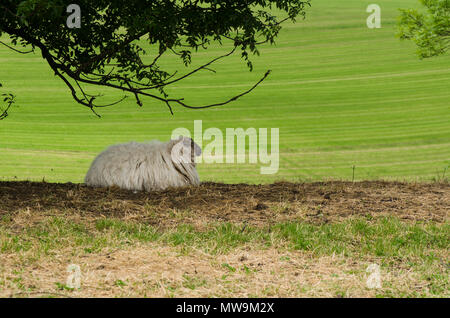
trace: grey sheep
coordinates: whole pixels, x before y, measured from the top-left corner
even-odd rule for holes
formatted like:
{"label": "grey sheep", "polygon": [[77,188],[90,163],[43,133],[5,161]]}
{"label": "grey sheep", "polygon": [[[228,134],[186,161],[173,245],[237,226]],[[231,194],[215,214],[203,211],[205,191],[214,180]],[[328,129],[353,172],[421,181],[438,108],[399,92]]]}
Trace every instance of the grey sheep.
{"label": "grey sheep", "polygon": [[96,187],[102,187],[117,186],[124,189],[139,191],[150,191],[163,190],[169,187],[179,187],[191,185],[199,185],[200,181],[196,169],[195,156],[201,155],[201,149],[191,138],[180,136],[179,138],[164,143],[156,140],[146,143],[141,143],[133,142],[111,146],[99,154],[92,163],[86,175],[85,180],[86,185]]}

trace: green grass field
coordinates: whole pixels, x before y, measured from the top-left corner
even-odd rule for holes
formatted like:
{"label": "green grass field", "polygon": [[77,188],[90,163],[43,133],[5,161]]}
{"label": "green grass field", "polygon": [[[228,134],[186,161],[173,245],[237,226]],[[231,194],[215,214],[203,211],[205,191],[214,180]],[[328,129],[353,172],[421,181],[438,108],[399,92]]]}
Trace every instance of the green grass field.
{"label": "green grass field", "polygon": [[[450,162],[450,55],[419,61],[413,43],[403,42],[395,38],[397,9],[418,6],[418,0],[378,0],[382,10],[382,29],[367,29],[365,8],[371,1],[349,0],[343,1],[313,0],[305,21],[300,20],[295,24],[286,24],[275,46],[261,48],[261,56],[253,58],[255,69],[249,73],[237,54],[216,65],[217,74],[205,71],[169,90],[176,96],[184,96],[189,103],[198,105],[225,99],[251,87],[268,68],[273,71],[270,77],[252,93],[233,103],[220,108],[195,111],[176,108],[172,117],[164,105],[149,99],[144,100],[144,107],[139,108],[131,97],[114,108],[100,110],[102,118],[98,119],[87,109],[73,101],[63,82],[56,78],[39,54],[20,55],[0,45],[0,80],[4,86],[2,91],[16,93],[18,107],[12,109],[8,118],[0,122],[0,180],[43,180],[54,182],[81,182],[93,158],[108,145],[132,140],[141,141],[155,139],[168,140],[174,128],[183,127],[193,130],[193,120],[203,120],[203,128],[218,127],[224,132],[226,127],[278,127],[280,131],[280,170],[275,175],[259,175],[259,165],[241,164],[200,164],[199,169],[201,179],[228,182],[270,182],[282,179],[297,181],[303,180],[352,179],[352,167],[355,166],[355,179],[389,179],[429,181],[441,177]],[[194,64],[198,65],[226,51],[227,47],[209,49],[194,56]],[[119,98],[122,93],[108,91],[104,103]],[[164,62],[176,68],[175,60],[168,58]],[[89,93],[99,93],[96,87],[88,89]]]}

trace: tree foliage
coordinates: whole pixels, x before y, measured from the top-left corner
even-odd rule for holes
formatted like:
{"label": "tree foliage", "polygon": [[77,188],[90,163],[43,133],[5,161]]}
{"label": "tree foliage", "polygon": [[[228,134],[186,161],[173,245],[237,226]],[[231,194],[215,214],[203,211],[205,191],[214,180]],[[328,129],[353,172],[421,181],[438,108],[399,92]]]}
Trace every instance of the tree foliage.
{"label": "tree foliage", "polygon": [[407,9],[401,10],[401,14],[399,18],[399,35],[401,39],[409,39],[414,41],[418,48],[418,55],[422,58],[426,58],[443,54],[450,48],[450,0],[419,0],[426,8],[428,12],[424,13],[414,9]]}
{"label": "tree foliage", "polygon": [[[238,51],[250,70],[252,70],[251,55],[259,54],[258,47],[265,42],[273,43],[281,28],[281,23],[286,20],[294,21],[299,16],[304,16],[309,0],[118,0],[1,0],[0,5],[0,33],[6,33],[10,36],[12,45],[4,44],[18,52],[29,53],[39,49],[42,56],[55,73],[69,88],[75,100],[95,112],[96,107],[112,106],[96,104],[99,96],[86,94],[86,86],[102,86],[118,89],[135,98],[138,105],[142,106],[141,97],[153,98],[165,104],[172,111],[174,105],[190,108],[203,108],[222,105],[232,101],[249,92],[265,79],[269,71],[250,89],[225,101],[213,104],[192,106],[186,103],[182,97],[169,97],[165,88],[201,71],[212,71],[211,64]],[[172,73],[162,67],[159,62],[162,55],[173,54],[179,57],[185,66],[190,66],[194,53],[201,49],[206,49],[214,44],[226,45],[225,41],[231,43],[231,50],[184,74]],[[69,15],[67,8],[70,3],[77,3],[81,9],[81,28],[68,28],[66,22]],[[278,16],[271,12],[279,12]]]}
{"label": "tree foliage", "polygon": [[[4,94],[0,94],[1,102],[5,105],[3,106],[0,105],[0,121],[8,116],[8,112],[11,107],[15,102],[15,97],[13,94],[9,93],[2,93]],[[0,82],[0,87],[2,87],[2,85]]]}

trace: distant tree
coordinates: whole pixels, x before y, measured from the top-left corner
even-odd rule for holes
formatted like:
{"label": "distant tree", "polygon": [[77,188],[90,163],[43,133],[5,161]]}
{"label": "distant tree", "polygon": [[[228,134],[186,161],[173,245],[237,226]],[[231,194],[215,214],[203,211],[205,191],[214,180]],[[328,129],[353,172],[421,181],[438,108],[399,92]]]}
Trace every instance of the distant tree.
{"label": "distant tree", "polygon": [[427,9],[427,13],[422,13],[414,9],[403,9],[399,18],[399,35],[401,39],[409,39],[414,41],[418,47],[418,55],[422,58],[426,58],[443,54],[450,48],[450,0],[419,0]]}
{"label": "distant tree", "polygon": [[[286,20],[295,21],[296,17],[305,15],[305,8],[310,4],[309,0],[109,0],[0,0],[0,34],[5,33],[11,37],[11,44],[0,42],[17,52],[26,54],[39,49],[43,57],[55,74],[67,85],[76,101],[89,108],[96,114],[95,108],[114,105],[124,99],[108,105],[98,105],[95,100],[100,96],[88,94],[85,89],[90,85],[114,88],[134,96],[138,105],[142,106],[141,97],[151,97],[165,104],[171,112],[174,105],[190,108],[203,108],[224,105],[248,93],[267,77],[269,71],[253,86],[246,91],[227,100],[213,104],[192,106],[181,97],[171,98],[164,89],[202,70],[212,71],[211,64],[240,50],[241,56],[251,71],[250,54],[259,54],[258,47],[265,42],[273,43],[281,28],[280,24]],[[171,73],[160,66],[159,59],[166,54],[176,54],[186,66],[191,65],[192,55],[200,49],[206,49],[214,43],[221,45],[228,41],[233,49],[180,76],[177,71]],[[67,7],[73,2],[79,6],[81,14],[80,28],[69,28],[67,23],[72,13]],[[276,16],[273,9],[277,9],[283,17]],[[143,49],[144,43],[150,44],[150,49]]]}

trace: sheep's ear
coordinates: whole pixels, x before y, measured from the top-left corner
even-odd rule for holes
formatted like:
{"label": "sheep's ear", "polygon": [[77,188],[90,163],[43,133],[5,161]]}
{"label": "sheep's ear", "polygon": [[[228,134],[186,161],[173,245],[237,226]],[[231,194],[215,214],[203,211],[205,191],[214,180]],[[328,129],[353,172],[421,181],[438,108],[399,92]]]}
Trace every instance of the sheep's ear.
{"label": "sheep's ear", "polygon": [[181,136],[177,139],[169,141],[169,150],[171,154],[172,161],[179,163],[179,162],[188,163],[194,163],[194,157],[201,155],[201,148],[190,138]]}
{"label": "sheep's ear", "polygon": [[183,145],[187,148],[193,149],[194,151],[194,155],[196,156],[200,156],[202,152],[200,146],[191,139],[192,138],[187,137],[183,137]]}

